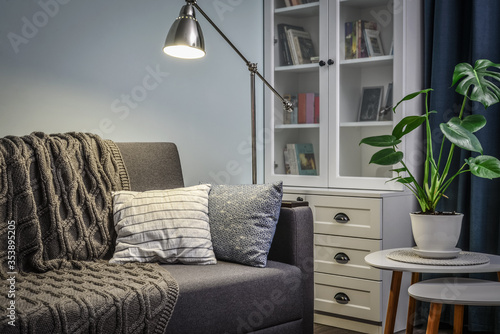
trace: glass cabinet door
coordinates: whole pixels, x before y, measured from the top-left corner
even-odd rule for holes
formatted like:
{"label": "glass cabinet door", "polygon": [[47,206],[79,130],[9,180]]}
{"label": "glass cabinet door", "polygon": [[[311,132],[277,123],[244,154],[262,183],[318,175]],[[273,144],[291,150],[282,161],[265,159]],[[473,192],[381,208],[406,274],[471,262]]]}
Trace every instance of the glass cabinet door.
{"label": "glass cabinet door", "polygon": [[291,112],[284,110],[282,104],[270,94],[266,94],[266,107],[272,110],[267,120],[266,128],[270,133],[266,147],[266,158],[274,161],[266,161],[266,179],[282,179],[287,185],[306,186],[327,186],[328,136],[328,45],[327,41],[328,27],[327,13],[328,0],[289,6],[283,1],[274,1],[272,23],[273,49],[271,61],[273,65],[265,75],[272,75],[275,89],[291,102],[293,107]]}
{"label": "glass cabinet door", "polygon": [[391,133],[396,118],[392,111],[394,91],[394,20],[392,4],[384,0],[346,0],[337,2],[337,13],[338,35],[331,36],[332,53],[336,53],[338,60],[338,76],[329,78],[337,84],[331,88],[332,95],[337,96],[335,107],[337,111],[331,121],[331,128],[334,129],[332,138],[334,151],[331,157],[332,172],[329,184],[334,187],[356,187],[386,189],[395,185],[385,182],[392,177],[392,166],[381,166],[368,163],[371,157],[378,149],[364,145],[359,145],[362,138]]}

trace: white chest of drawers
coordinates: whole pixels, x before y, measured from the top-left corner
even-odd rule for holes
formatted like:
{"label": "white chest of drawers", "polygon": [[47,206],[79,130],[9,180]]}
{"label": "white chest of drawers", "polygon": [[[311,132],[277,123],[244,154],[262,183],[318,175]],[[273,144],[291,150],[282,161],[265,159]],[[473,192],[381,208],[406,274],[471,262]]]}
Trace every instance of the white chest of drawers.
{"label": "white chest of drawers", "polygon": [[[389,273],[371,267],[365,263],[364,257],[371,252],[391,248],[412,246],[412,238],[409,212],[415,211],[414,201],[411,195],[403,192],[387,192],[344,190],[321,190],[294,188],[285,188],[284,200],[295,200],[299,197],[308,202],[313,211],[315,252],[314,258],[315,302],[315,322],[365,333],[381,333],[383,329],[391,279]],[[396,330],[404,329],[407,303],[406,288],[409,284],[409,277],[404,277],[401,292]]]}

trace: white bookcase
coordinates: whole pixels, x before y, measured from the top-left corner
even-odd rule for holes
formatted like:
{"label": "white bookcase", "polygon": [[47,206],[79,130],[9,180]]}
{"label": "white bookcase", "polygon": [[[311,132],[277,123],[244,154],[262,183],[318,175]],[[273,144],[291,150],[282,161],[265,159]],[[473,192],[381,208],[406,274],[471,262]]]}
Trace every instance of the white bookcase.
{"label": "white bookcase", "polygon": [[[421,101],[416,100],[402,105],[389,119],[378,116],[379,110],[369,120],[359,121],[359,113],[364,88],[383,87],[381,106],[385,106],[388,88],[392,84],[392,100],[394,104],[408,94],[423,89],[422,1],[358,0],[321,0],[314,2],[302,0],[300,5],[288,6],[284,0],[264,0],[265,44],[265,76],[280,93],[292,96],[312,92],[317,98],[315,108],[319,119],[303,123],[291,121],[271,92],[265,92],[265,183],[282,180],[285,186],[285,199],[305,198],[313,209],[315,238],[315,322],[370,333],[381,333],[385,319],[385,310],[390,282],[389,274],[368,267],[364,262],[364,255],[377,250],[412,245],[409,213],[416,208],[413,198],[400,184],[388,181],[393,177],[392,168],[368,164],[375,149],[358,143],[364,137],[391,133],[392,129],[404,116],[422,113]],[[346,23],[362,21],[376,23],[383,51],[382,56],[362,57],[346,56]],[[282,48],[282,25],[299,27],[309,33],[316,57],[311,63],[290,64]],[[288,144],[313,144],[316,175],[303,173],[293,174],[293,169],[287,167],[284,150]],[[417,133],[401,144],[410,168],[421,163],[419,138]],[[338,303],[334,297],[340,292],[350,295],[350,302],[345,304]],[[404,328],[406,312],[400,310],[396,330]],[[347,222],[337,222],[334,216],[342,212],[350,218]],[[346,263],[339,262],[334,258],[341,253],[351,259]],[[400,305],[404,310],[406,302],[401,301]]]}
{"label": "white bookcase", "polygon": [[[274,98],[271,92],[266,92],[265,113],[266,140],[265,149],[265,181],[283,180],[286,185],[308,187],[389,190],[402,190],[401,185],[388,181],[393,175],[389,168],[369,164],[369,160],[376,149],[358,143],[363,137],[390,133],[394,125],[405,116],[421,112],[418,103],[402,105],[390,120],[358,121],[363,88],[383,87],[382,105],[385,105],[389,85],[392,84],[392,101],[397,102],[405,95],[422,88],[421,1],[357,0],[325,0],[287,7],[283,0],[265,0],[265,75],[281,94],[315,93],[319,98],[319,123],[286,124],[284,113],[281,103]],[[386,54],[382,56],[351,59],[345,59],[345,23],[360,20],[376,22],[382,46]],[[294,65],[284,65],[281,60],[282,52],[278,27],[281,23],[301,27],[310,34],[319,62]],[[283,150],[286,144],[308,143],[313,145],[317,175],[287,175]],[[416,143],[402,143],[406,152],[415,149]]]}

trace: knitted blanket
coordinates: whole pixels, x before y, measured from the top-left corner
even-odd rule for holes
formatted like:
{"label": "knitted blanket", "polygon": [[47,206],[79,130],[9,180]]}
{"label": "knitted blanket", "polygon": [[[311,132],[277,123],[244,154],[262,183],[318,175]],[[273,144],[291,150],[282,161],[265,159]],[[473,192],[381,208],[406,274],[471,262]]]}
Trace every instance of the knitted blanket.
{"label": "knitted blanket", "polygon": [[113,225],[111,192],[117,190],[129,190],[129,179],[118,148],[113,142],[103,140],[96,135],[77,133],[50,135],[35,133],[22,137],[8,137],[0,139],[0,280],[0,314],[4,315],[0,321],[0,333],[163,333],[177,299],[178,285],[168,273],[157,265],[132,263],[125,265],[113,265],[104,260],[112,256],[115,238]]}

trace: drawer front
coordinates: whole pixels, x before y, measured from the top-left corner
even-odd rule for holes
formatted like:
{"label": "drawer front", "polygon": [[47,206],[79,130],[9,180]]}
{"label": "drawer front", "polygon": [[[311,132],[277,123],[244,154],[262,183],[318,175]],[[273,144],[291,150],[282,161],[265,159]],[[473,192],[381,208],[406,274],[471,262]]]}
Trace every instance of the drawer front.
{"label": "drawer front", "polygon": [[[319,273],[315,273],[315,310],[335,314],[357,318],[378,322],[382,321],[381,293],[382,283],[378,281],[373,281],[347,277]],[[336,296],[339,298],[347,296],[348,302],[343,303],[336,300]]]}
{"label": "drawer front", "polygon": [[382,280],[381,271],[366,264],[364,260],[365,256],[372,252],[380,250],[382,242],[381,240],[377,240],[354,238],[319,234],[315,234],[314,238],[315,244],[315,256],[314,271],[319,272],[375,280]]}
{"label": "drawer front", "polygon": [[[314,233],[348,236],[364,238],[381,239],[382,234],[381,227],[381,211],[382,199],[363,198],[328,196],[309,196],[308,201],[313,209],[314,217]],[[343,216],[348,220],[341,221]]]}

